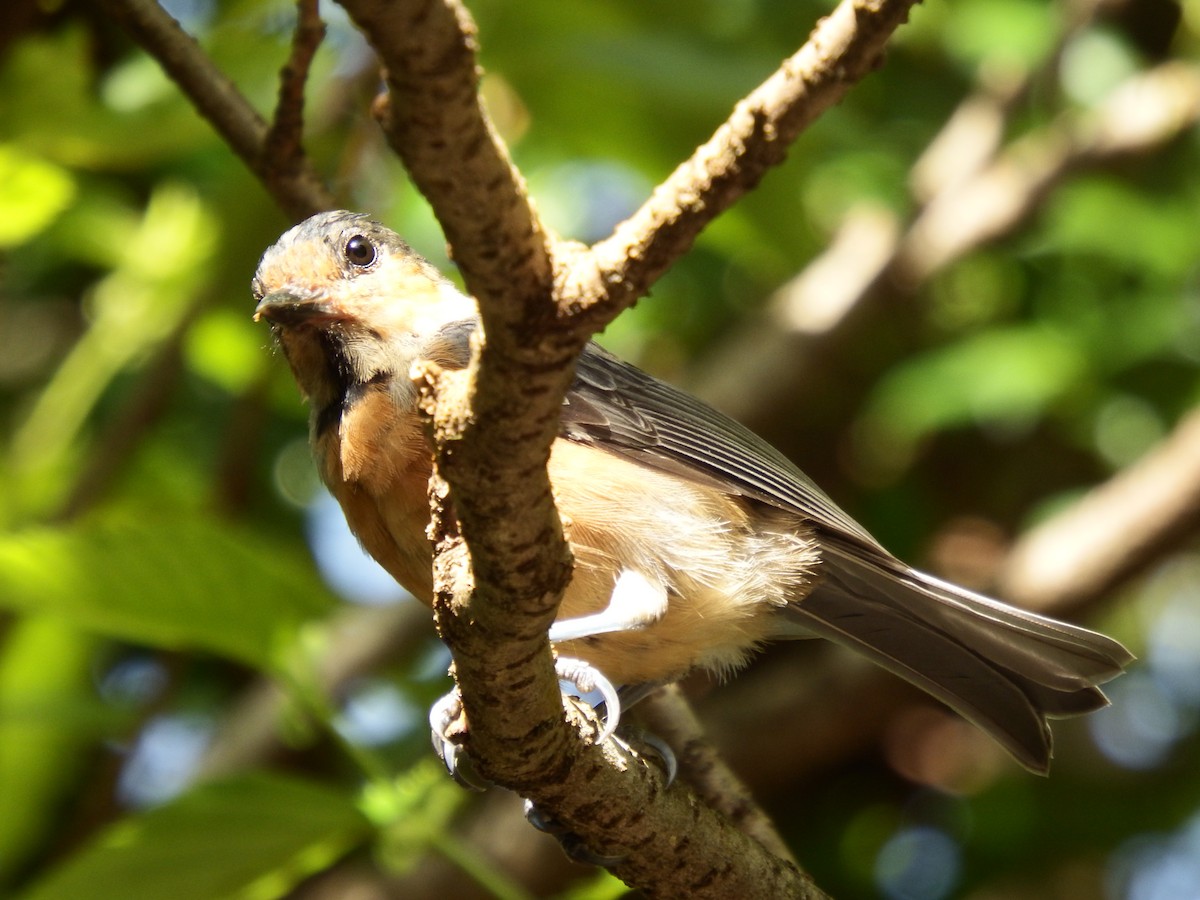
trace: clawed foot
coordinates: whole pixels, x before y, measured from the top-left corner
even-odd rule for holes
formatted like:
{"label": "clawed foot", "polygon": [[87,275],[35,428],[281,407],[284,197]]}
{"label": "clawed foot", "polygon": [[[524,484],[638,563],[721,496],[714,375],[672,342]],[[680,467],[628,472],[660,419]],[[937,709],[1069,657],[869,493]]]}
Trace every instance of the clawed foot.
{"label": "clawed foot", "polygon": [[[460,742],[463,731],[457,724],[462,714],[461,698],[456,688],[432,704],[429,717],[434,749],[454,779],[468,789],[481,791],[490,786],[474,769]],[[637,755],[626,739],[615,735],[621,712],[621,696],[608,679],[597,670],[581,660],[566,657],[556,659],[556,672],[562,681],[577,690],[580,699],[591,700],[590,694],[598,695],[592,707],[600,711],[602,726],[594,742],[601,743],[612,740],[628,755]],[[568,857],[577,862],[607,868],[619,864],[625,857],[598,854],[590,850],[580,837],[552,818],[544,814],[530,801],[525,800],[525,816],[531,825],[556,839]],[[663,739],[635,728],[625,728],[626,736],[637,741],[657,756],[664,771],[667,787],[674,782],[678,769],[676,755]],[[636,701],[641,695],[636,688],[630,694]]]}
{"label": "clawed foot", "polygon": [[462,714],[461,697],[456,687],[440,698],[430,708],[429,719],[433,748],[455,781],[461,786],[474,791],[484,791],[492,785],[474,770],[469,756],[457,740],[463,733],[462,729],[451,730]]}
{"label": "clawed foot", "polygon": [[[455,727],[462,714],[461,698],[456,687],[432,705],[429,715],[432,741],[435,752],[458,783],[472,790],[483,790],[490,786],[489,782],[476,773],[461,745],[463,730]],[[603,710],[599,715],[603,725],[593,742],[600,744],[611,738],[620,721],[621,703],[618,691],[601,672],[584,661],[568,657],[558,657],[555,661],[556,673],[561,681],[573,689],[572,693],[587,701],[595,697],[594,709]]]}
{"label": "clawed foot", "polygon": [[622,727],[622,733],[614,739],[629,754],[643,756],[647,755],[633,749],[631,743],[636,742],[643,745],[643,749],[651,751],[657,759],[665,777],[665,787],[669,788],[674,782],[678,774],[678,760],[670,745],[663,739],[657,735],[635,726]]}
{"label": "clawed foot", "polygon": [[[612,737],[620,722],[622,708],[619,692],[608,679],[599,670],[582,660],[570,657],[556,657],[555,668],[561,683],[577,689],[577,695],[580,699],[590,703],[599,714],[603,724],[600,732],[593,741],[597,744],[602,744]],[[600,702],[591,702],[592,698],[592,694]]]}
{"label": "clawed foot", "polygon": [[[556,839],[567,856],[576,862],[610,869],[624,860],[625,856],[609,856],[596,853],[588,848],[581,837],[556,820],[541,811],[532,801],[526,800],[524,804],[524,813],[527,820],[532,826]],[[664,771],[667,788],[673,783],[678,771],[677,759],[671,748],[660,738],[636,728],[622,728],[628,737],[637,740],[657,756]],[[637,755],[626,739],[619,735],[613,737],[614,742],[630,755]]]}
{"label": "clawed foot", "polygon": [[[593,742],[601,744],[613,738],[620,722],[623,692],[634,702],[646,694],[645,686],[636,686],[619,692],[599,670],[582,660],[569,657],[558,657],[555,661],[556,672],[561,682],[582,700],[590,702],[603,723]],[[490,787],[490,783],[475,771],[461,743],[465,731],[457,725],[462,715],[461,698],[456,687],[432,705],[429,716],[433,748],[451,775],[459,784],[471,790],[480,791]],[[671,748],[657,736],[637,730],[630,735],[639,740],[659,758],[669,787],[677,775],[677,760]],[[553,827],[542,827],[546,820],[529,816],[532,823],[542,830],[555,834]],[[586,861],[572,850],[564,836],[562,842],[569,856]],[[617,744],[628,753],[634,752],[626,741],[616,738]],[[576,839],[580,854],[588,853]],[[590,860],[601,866],[606,863]]]}
{"label": "clawed foot", "polygon": [[532,801],[524,800],[524,814],[527,821],[536,829],[555,838],[567,856],[573,861],[588,865],[609,868],[622,862],[626,856],[607,856],[593,852],[586,846],[581,838],[557,821],[542,813]]}

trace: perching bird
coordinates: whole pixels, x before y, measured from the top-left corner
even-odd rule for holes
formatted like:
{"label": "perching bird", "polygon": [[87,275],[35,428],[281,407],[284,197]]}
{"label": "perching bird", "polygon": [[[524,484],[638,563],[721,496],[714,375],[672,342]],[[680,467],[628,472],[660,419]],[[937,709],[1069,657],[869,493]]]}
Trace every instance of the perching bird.
{"label": "perching bird", "polygon": [[[986,731],[1027,768],[1045,773],[1052,752],[1048,719],[1089,713],[1108,703],[1097,686],[1119,674],[1133,658],[1122,645],[1102,635],[1011,607],[916,571],[893,557],[782,454],[729,418],[591,344],[584,350],[561,412],[561,428],[550,455],[549,474],[575,559],[575,571],[550,634],[557,651],[590,664],[614,684],[629,686],[668,682],[699,668],[728,673],[764,641],[819,636],[841,643],[925,690]],[[426,604],[433,599],[427,485],[433,465],[409,371],[415,360],[429,359],[449,369],[467,366],[476,305],[391,231],[361,214],[336,211],[318,214],[285,233],[263,256],[253,281],[257,319],[267,319],[311,409],[311,439],[319,472],[363,546],[398,582]]]}

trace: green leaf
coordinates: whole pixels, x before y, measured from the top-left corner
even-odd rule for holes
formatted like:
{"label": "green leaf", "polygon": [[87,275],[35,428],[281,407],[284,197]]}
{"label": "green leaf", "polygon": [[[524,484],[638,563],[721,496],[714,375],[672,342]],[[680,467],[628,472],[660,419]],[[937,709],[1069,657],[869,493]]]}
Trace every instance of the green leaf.
{"label": "green leaf", "polygon": [[6,624],[0,659],[0,766],[4,787],[0,794],[0,886],[17,873],[26,859],[60,825],[60,805],[77,786],[80,772],[88,762],[88,749],[98,733],[120,720],[118,712],[102,706],[91,689],[95,662],[93,651],[97,639],[57,619],[33,616],[13,619]]}
{"label": "green leaf", "polygon": [[352,798],[316,784],[280,776],[257,774],[202,786],[170,804],[118,823],[25,895],[25,900],[126,900],[130,898],[171,898],[175,900],[210,900],[223,897],[261,898],[281,896],[304,877],[327,866],[370,834],[369,822],[356,810]]}
{"label": "green leaf", "polygon": [[0,247],[13,247],[25,242],[40,233],[71,201],[75,193],[76,185],[70,173],[66,170],[27,154],[10,145],[0,145],[0,183],[6,187],[0,194]]}
{"label": "green leaf", "polygon": [[973,2],[952,5],[952,13],[945,23],[944,38],[948,52],[971,66],[987,62],[993,65],[1011,66],[1021,70],[1030,69],[1046,58],[1053,48],[1060,28],[1061,11],[1054,5],[1031,0],[973,0]]}
{"label": "green leaf", "polygon": [[280,650],[290,646],[302,624],[327,613],[335,602],[306,564],[290,551],[255,534],[197,514],[195,518],[160,521],[114,517],[67,528],[41,528],[0,536],[0,607],[61,615],[81,627],[126,640],[172,648],[193,647],[229,656],[262,668],[277,668]]}
{"label": "green leaf", "polygon": [[1195,193],[1185,193],[1176,188],[1168,196],[1140,192],[1112,177],[1095,177],[1064,186],[1048,203],[1046,215],[1046,236],[1051,245],[1070,254],[1087,254],[1113,260],[1136,273],[1146,273],[1174,279],[1186,277],[1195,267],[1195,238],[1200,221]]}
{"label": "green leaf", "polygon": [[910,445],[938,429],[971,423],[1027,420],[1040,414],[1044,408],[1078,382],[1087,365],[1075,341],[1055,330],[1038,326],[1025,326],[987,331],[899,366],[882,382],[868,406],[867,419],[894,439]]}

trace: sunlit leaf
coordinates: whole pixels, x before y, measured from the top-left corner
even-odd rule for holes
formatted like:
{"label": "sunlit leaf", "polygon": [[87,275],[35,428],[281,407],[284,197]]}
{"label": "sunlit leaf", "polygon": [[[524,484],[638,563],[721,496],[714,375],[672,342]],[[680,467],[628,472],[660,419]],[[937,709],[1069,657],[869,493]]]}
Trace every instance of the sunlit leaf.
{"label": "sunlit leaf", "polygon": [[218,897],[268,898],[282,896],[303,877],[327,865],[365,837],[370,828],[347,795],[308,782],[259,774],[203,786],[164,807],[121,821],[24,895],[25,900],[127,900],[134,897],[180,900],[211,900]]}
{"label": "sunlit leaf", "polygon": [[288,646],[300,625],[326,613],[334,602],[293,549],[277,546],[252,532],[199,516],[191,518],[149,522],[116,517],[61,529],[37,528],[0,536],[0,607],[55,614],[99,633],[156,646],[175,648],[191,647],[227,655],[266,669],[277,664],[276,652]]}
{"label": "sunlit leaf", "polygon": [[68,171],[45,161],[24,153],[10,145],[0,145],[0,184],[4,185],[0,193],[0,248],[18,245],[40,233],[70,202],[75,192],[75,182]]}
{"label": "sunlit leaf", "polygon": [[1064,334],[1036,326],[991,330],[915,359],[895,369],[878,387],[865,416],[895,438],[909,444],[938,429],[974,423],[1026,419],[1037,416],[1052,402],[1072,387],[1086,370],[1079,348]]}
{"label": "sunlit leaf", "polygon": [[97,639],[58,619],[32,616],[13,619],[6,627],[0,660],[0,769],[5,787],[0,792],[0,884],[16,873],[29,851],[55,829],[58,809],[86,761],[85,750],[97,734],[106,714],[91,694],[92,651]]}

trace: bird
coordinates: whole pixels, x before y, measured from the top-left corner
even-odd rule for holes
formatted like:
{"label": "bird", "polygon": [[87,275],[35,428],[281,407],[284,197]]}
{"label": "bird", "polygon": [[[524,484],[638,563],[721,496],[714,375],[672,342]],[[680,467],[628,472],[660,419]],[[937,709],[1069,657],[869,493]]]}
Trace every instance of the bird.
{"label": "bird", "polygon": [[[558,656],[595,675],[610,690],[671,683],[698,669],[727,676],[770,641],[819,637],[844,645],[927,692],[982,729],[1031,772],[1047,773],[1052,755],[1050,720],[1091,713],[1109,703],[1099,686],[1120,674],[1134,659],[1124,646],[1107,636],[1002,603],[914,569],[890,553],[783,454],[746,428],[680,389],[650,375],[590,342],[579,356],[549,457],[548,473],[574,558],[574,572],[548,636]],[[433,597],[428,486],[434,463],[410,370],[421,359],[451,370],[466,368],[479,318],[477,304],[391,230],[366,214],[336,210],[316,214],[287,231],[264,252],[253,278],[254,320],[266,321],[310,408],[310,437],[317,470],[362,546],[405,589],[429,606]]]}

